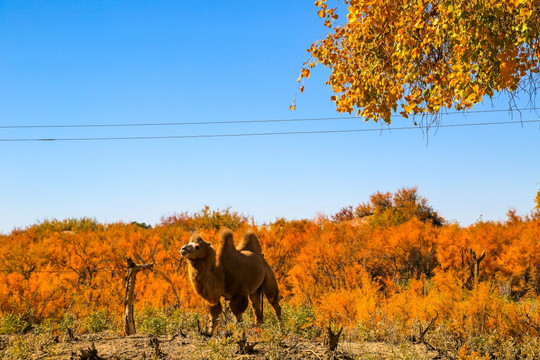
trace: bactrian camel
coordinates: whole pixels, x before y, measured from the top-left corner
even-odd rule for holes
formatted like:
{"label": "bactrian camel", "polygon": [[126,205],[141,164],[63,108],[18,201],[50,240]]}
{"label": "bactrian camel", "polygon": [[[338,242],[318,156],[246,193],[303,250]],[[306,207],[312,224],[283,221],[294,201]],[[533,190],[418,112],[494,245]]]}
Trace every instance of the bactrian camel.
{"label": "bactrian camel", "polygon": [[233,234],[229,229],[225,229],[220,232],[220,237],[217,250],[209,243],[197,232],[192,235],[189,243],[181,248],[180,254],[189,261],[189,277],[194,290],[208,303],[211,317],[211,334],[215,331],[218,318],[222,312],[221,297],[230,301],[229,307],[239,323],[242,319],[242,314],[246,309],[250,300],[256,316],[257,324],[262,324],[263,320],[262,296],[264,295],[275,310],[276,315],[280,320],[281,314],[281,308],[279,304],[279,293],[277,283],[273,272],[263,256],[261,246],[257,237],[253,231],[246,231],[238,246],[234,247]]}

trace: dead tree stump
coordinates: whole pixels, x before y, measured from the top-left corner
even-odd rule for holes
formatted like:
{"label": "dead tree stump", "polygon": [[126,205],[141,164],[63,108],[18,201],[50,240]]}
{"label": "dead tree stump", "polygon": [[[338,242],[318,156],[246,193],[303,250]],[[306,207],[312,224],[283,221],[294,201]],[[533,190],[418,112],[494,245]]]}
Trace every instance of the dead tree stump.
{"label": "dead tree stump", "polygon": [[424,344],[428,350],[436,350],[433,346],[426,342],[425,337],[428,331],[435,322],[437,320],[439,313],[435,310],[436,315],[431,320],[425,329],[423,329],[421,324],[417,325],[419,326],[419,335],[418,340],[414,335],[412,339],[413,343],[420,344]]}
{"label": "dead tree stump", "polygon": [[480,266],[480,262],[485,258],[485,251],[483,251],[480,257],[476,257],[476,252],[471,249],[470,248],[471,261],[472,259],[471,266],[471,277],[473,278],[475,286],[478,283]]}
{"label": "dead tree stump", "polygon": [[463,286],[469,289],[476,287],[479,281],[480,263],[484,259],[486,254],[484,250],[480,256],[481,257],[477,257],[476,252],[470,248],[470,259],[469,263],[470,269],[470,273],[468,278],[465,282]]}
{"label": "dead tree stump", "polygon": [[330,351],[335,351],[337,348],[339,340],[340,337],[343,329],[343,327],[341,327],[339,331],[336,333],[333,332],[330,323],[327,328],[327,337],[325,343],[325,344]]}
{"label": "dead tree stump", "polygon": [[239,347],[238,353],[242,355],[249,355],[255,353],[254,347],[258,344],[256,342],[252,343],[248,342],[245,330],[244,330],[241,338],[239,338],[236,342],[236,343]]}
{"label": "dead tree stump", "polygon": [[161,351],[160,347],[160,343],[157,337],[155,336],[150,339],[149,345],[153,348],[153,352],[152,357],[155,359],[162,359],[166,358],[166,354]]}
{"label": "dead tree stump", "polygon": [[[80,349],[79,352],[80,350],[79,360],[107,360],[100,356],[99,356],[94,344],[92,341],[92,346],[89,348],[85,350],[86,349]],[[72,354],[71,358],[74,359],[74,354]]]}
{"label": "dead tree stump", "polygon": [[140,265],[135,264],[131,258],[127,258],[127,273],[125,279],[125,284],[126,292],[124,304],[125,309],[124,312],[124,330],[126,335],[131,335],[136,334],[133,303],[134,303],[134,291],[137,273],[142,270],[152,268],[154,264],[152,263],[148,264]]}

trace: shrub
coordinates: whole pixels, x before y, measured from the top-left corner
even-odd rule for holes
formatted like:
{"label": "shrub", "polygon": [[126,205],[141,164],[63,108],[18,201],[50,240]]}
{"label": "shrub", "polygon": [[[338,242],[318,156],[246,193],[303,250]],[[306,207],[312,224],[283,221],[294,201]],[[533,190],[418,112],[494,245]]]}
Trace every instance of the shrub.
{"label": "shrub", "polygon": [[156,309],[151,306],[146,306],[140,320],[140,332],[156,336],[165,335],[167,332],[167,326],[168,320],[166,314],[161,310]]}
{"label": "shrub", "polygon": [[315,323],[315,312],[313,308],[309,306],[305,306],[291,307],[284,304],[282,311],[283,323],[286,329],[296,334],[310,338],[315,338],[320,335],[320,330]]}
{"label": "shrub", "polygon": [[178,226],[191,231],[203,229],[217,231],[223,227],[227,227],[234,231],[243,228],[248,222],[248,217],[228,208],[221,210],[211,210],[209,206],[205,206],[202,210],[193,214],[190,214],[186,212],[175,214],[166,217],[162,217],[161,224],[167,226]]}
{"label": "shrub", "polygon": [[7,360],[24,360],[29,359],[33,351],[33,344],[30,338],[21,336],[17,336],[10,340],[6,347],[2,349],[0,347],[0,359]]}
{"label": "shrub", "polygon": [[22,315],[10,314],[5,314],[0,320],[0,334],[9,335],[21,334],[25,332],[29,329],[30,325],[27,321],[23,319]]}
{"label": "shrub", "polygon": [[84,322],[84,326],[87,331],[93,333],[98,333],[107,330],[111,329],[111,320],[109,312],[106,308],[105,310],[99,310],[90,314],[85,318]]}
{"label": "shrub", "polygon": [[33,332],[39,335],[50,335],[54,333],[55,331],[55,325],[51,319],[46,319],[37,325],[36,325]]}
{"label": "shrub", "polygon": [[60,330],[63,334],[67,335],[71,336],[70,337],[74,335],[77,323],[77,321],[73,313],[65,313],[63,317],[60,322]]}

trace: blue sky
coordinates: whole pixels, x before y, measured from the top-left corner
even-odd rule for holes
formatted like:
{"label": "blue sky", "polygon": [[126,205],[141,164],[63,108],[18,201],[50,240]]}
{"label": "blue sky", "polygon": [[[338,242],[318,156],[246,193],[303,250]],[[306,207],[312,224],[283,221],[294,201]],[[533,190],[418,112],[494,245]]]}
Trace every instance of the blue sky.
{"label": "blue sky", "polygon": [[[404,186],[418,186],[420,192],[441,215],[465,226],[478,220],[503,220],[510,207],[525,215],[534,207],[533,199],[540,186],[540,129],[538,124],[509,125],[440,129],[426,137],[419,131],[365,132],[360,133],[124,141],[42,142],[0,142],[0,233],[47,219],[91,217],[103,222],[136,221],[154,224],[163,216],[182,211],[196,212],[206,205],[222,209],[227,207],[253,217],[259,223],[270,222],[278,218],[312,218],[318,213],[333,214],[344,206],[362,203],[375,191],[394,191]],[[297,96],[297,111],[287,111],[296,91],[301,64],[307,58],[306,47],[326,33],[312,1],[234,2],[212,1],[48,1],[5,1],[0,4],[0,126],[188,122],[337,117],[325,82],[328,72],[324,69],[315,69],[304,94]],[[43,129],[0,129],[0,138],[120,137],[213,134],[381,128],[360,118],[314,122],[178,126],[174,127]],[[508,121],[509,113],[469,113],[444,116],[443,124]],[[507,101],[503,96],[492,101],[495,109],[507,109]],[[410,126],[411,120],[396,118],[392,126]],[[522,112],[522,120],[539,119],[535,112]],[[490,100],[472,110],[492,109]]]}

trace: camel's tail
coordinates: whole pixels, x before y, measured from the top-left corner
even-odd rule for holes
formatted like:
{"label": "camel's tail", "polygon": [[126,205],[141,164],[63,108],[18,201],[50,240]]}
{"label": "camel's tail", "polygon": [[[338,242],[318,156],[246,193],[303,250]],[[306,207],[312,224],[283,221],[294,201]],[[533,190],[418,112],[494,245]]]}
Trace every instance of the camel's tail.
{"label": "camel's tail", "polygon": [[239,251],[248,250],[254,253],[258,254],[262,254],[262,249],[259,240],[257,236],[253,231],[254,230],[249,230],[245,232],[241,241],[238,245],[237,248]]}

